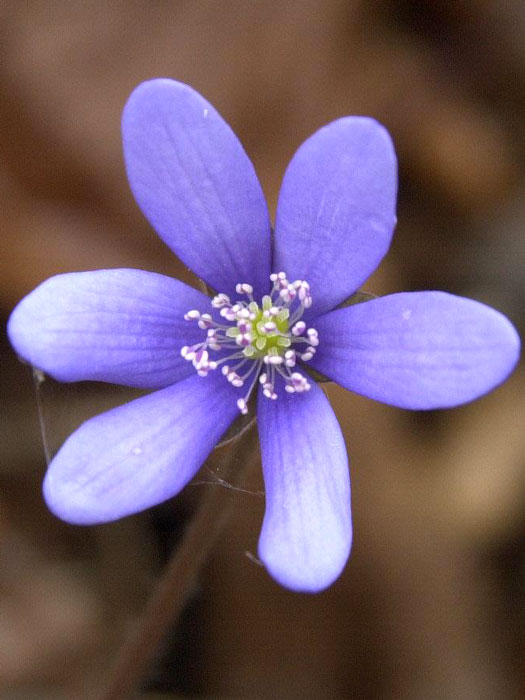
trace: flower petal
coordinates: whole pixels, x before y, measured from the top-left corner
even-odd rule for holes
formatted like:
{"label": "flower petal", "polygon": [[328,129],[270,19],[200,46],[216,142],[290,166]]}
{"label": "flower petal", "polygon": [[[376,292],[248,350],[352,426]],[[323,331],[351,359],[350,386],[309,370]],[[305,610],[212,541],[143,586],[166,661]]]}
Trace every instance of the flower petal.
{"label": "flower petal", "polygon": [[44,495],[50,509],[60,518],[73,524],[92,524],[112,521],[155,505],[177,494],[194,475],[238,413],[235,390],[218,374],[204,378],[195,375],[175,385],[153,393],[90,419],[69,437],[50,464],[44,483]]}
{"label": "flower petal", "polygon": [[258,418],[266,496],[266,509],[259,545],[259,555],[270,573],[279,583],[295,591],[316,592],[328,587],[340,574],[348,558],[352,539],[348,461],[343,437],[336,418],[324,393],[316,384],[312,383],[311,390],[303,394],[290,395],[281,390],[276,401],[269,400],[259,393],[258,402]]}
{"label": "flower petal", "polygon": [[346,388],[374,399],[403,408],[414,409],[446,408],[470,401],[488,392],[505,380],[518,361],[520,342],[517,333],[506,317],[489,307],[475,301],[441,292],[432,291],[395,294],[331,312],[315,320],[320,342],[317,353],[309,364]]}
{"label": "flower petal", "polygon": [[122,125],[126,166],[131,189],[142,211],[164,241],[194,272],[216,290],[232,295],[236,282],[252,283],[259,296],[267,292],[270,269],[270,223],[264,196],[252,165],[236,136],[211,104],[189,86],[169,79],[156,79],[140,84],[131,95],[124,110]]}
{"label": "flower petal", "polygon": [[15,349],[23,358],[61,381],[97,380],[142,388],[156,388],[169,385],[193,373],[193,367],[180,356],[181,346],[202,341],[203,333],[195,324],[184,321],[183,316],[189,309],[209,310],[209,298],[177,280],[154,273],[129,269],[114,269],[58,275],[46,281],[21,301],[12,313],[8,325],[9,337]]}
{"label": "flower petal", "polygon": [[345,117],[320,129],[301,146],[292,159],[285,174],[278,203],[275,230],[274,269],[285,271],[289,279],[306,279],[311,286],[314,303],[308,314],[311,318],[335,307],[358,289],[378,265],[388,249],[396,221],[397,164],[392,142],[386,130],[373,119],[362,117]]}

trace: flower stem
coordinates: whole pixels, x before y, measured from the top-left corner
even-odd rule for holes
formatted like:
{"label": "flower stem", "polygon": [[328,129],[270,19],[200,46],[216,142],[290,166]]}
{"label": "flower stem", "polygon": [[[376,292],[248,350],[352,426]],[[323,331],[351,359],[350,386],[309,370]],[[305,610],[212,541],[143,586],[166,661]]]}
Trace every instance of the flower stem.
{"label": "flower stem", "polygon": [[[214,486],[208,488],[194,518],[188,527],[179,546],[174,552],[162,576],[154,589],[142,615],[118,652],[106,685],[98,700],[126,700],[133,696],[151,665],[166,634],[175,625],[184,608],[187,597],[204,562],[227,519],[231,502],[230,495],[225,488]],[[228,450],[221,469],[221,479],[233,483],[238,483],[240,475],[244,472],[251,461],[256,431],[252,426],[224,449]]]}

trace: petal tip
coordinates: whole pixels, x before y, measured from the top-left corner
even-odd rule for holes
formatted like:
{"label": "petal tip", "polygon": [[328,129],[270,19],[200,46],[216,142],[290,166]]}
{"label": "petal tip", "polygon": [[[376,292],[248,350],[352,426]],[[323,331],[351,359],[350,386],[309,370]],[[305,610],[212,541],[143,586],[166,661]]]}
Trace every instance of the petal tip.
{"label": "petal tip", "polygon": [[68,485],[55,478],[52,471],[48,470],[44,479],[42,486],[42,493],[47,506],[54,515],[61,520],[69,524],[76,525],[91,525],[96,524],[102,521],[96,517],[95,513],[92,509],[86,508],[86,504],[79,501],[74,492]]}
{"label": "petal tip", "polygon": [[326,590],[339,578],[345,567],[351,552],[351,537],[329,556],[314,563],[310,562],[302,566],[297,566],[297,559],[286,556],[279,556],[275,549],[274,543],[267,544],[262,535],[258,547],[258,556],[273,579],[282,586],[294,592],[311,594],[320,593]]}
{"label": "petal tip", "polygon": [[8,338],[17,355],[24,361],[31,362],[32,350],[32,341],[33,335],[31,331],[34,327],[34,320],[28,295],[17,304],[13,310],[7,322],[6,330]]}
{"label": "petal tip", "polygon": [[515,369],[519,361],[521,353],[521,339],[517,330],[511,321],[503,314],[494,310],[494,312],[499,316],[500,324],[501,343],[504,350],[502,353],[502,358],[501,377],[495,386],[497,386],[505,381],[512,373]]}
{"label": "petal tip", "polygon": [[393,166],[397,169],[397,158],[393,141],[392,136],[386,126],[374,118],[369,116],[359,116],[351,115],[337,119],[323,127],[321,131],[327,130],[340,131],[340,138],[353,142],[375,144],[375,147],[379,149],[383,158],[387,158]]}
{"label": "petal tip", "polygon": [[144,81],[138,84],[131,92],[124,108],[124,114],[130,104],[136,100],[145,97],[149,99],[152,94],[168,91],[172,92],[177,91],[198,94],[191,86],[168,77],[156,77]]}
{"label": "petal tip", "polygon": [[509,349],[512,355],[513,360],[513,364],[512,369],[516,366],[520,357],[521,351],[521,338],[516,328],[510,320],[505,316],[501,314],[503,320],[507,328],[506,332],[507,332],[508,343]]}

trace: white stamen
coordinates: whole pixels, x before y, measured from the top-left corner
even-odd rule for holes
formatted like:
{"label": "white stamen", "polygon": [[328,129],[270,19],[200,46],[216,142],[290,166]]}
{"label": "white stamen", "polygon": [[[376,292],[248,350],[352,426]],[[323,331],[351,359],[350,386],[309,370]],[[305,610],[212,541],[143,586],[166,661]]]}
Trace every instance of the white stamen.
{"label": "white stamen", "polygon": [[294,336],[298,336],[302,334],[303,334],[306,328],[306,324],[302,321],[297,321],[299,322],[295,323],[291,330],[291,331]]}
{"label": "white stamen", "polygon": [[[275,382],[278,374],[283,379],[285,391],[290,394],[301,393],[310,389],[310,384],[306,376],[293,370],[299,361],[306,362],[312,359],[319,344],[318,331],[313,328],[308,328],[301,318],[304,312],[313,303],[309,284],[304,280],[289,280],[284,272],[280,271],[269,276],[273,286],[269,295],[265,295],[259,305],[253,298],[253,286],[248,283],[240,283],[235,286],[236,293],[246,298],[232,303],[228,295],[220,293],[211,298],[211,305],[225,322],[216,322],[211,313],[202,313],[196,309],[189,310],[183,317],[188,321],[196,321],[199,328],[206,332],[203,341],[191,346],[183,346],[180,351],[182,357],[193,364],[194,368],[201,377],[205,377],[220,365],[222,374],[236,389],[249,384],[247,393],[237,404],[242,414],[247,413],[250,394],[257,382],[261,385],[262,394],[269,399],[276,400]],[[210,352],[223,352],[222,356],[216,360],[210,358]],[[227,349],[234,352],[223,353]]]}
{"label": "white stamen", "polygon": [[295,372],[291,374],[292,387],[293,386],[296,392],[302,392],[308,390],[310,386],[306,378],[302,374]]}
{"label": "white stamen", "polygon": [[286,287],[280,290],[279,294],[282,299],[287,303],[291,302],[297,297],[297,293],[293,285],[287,285]]}
{"label": "white stamen", "polygon": [[294,350],[289,350],[285,352],[284,358],[284,362],[287,367],[291,367],[295,366],[296,362],[296,354]]}
{"label": "white stamen", "polygon": [[317,347],[319,343],[318,336],[318,332],[313,328],[309,328],[306,332],[307,339],[309,344],[314,347]]}
{"label": "white stamen", "polygon": [[213,308],[221,308],[230,304],[230,300],[229,296],[223,293],[220,293],[213,298],[211,303]]}
{"label": "white stamen", "polygon": [[309,293],[310,288],[309,284],[305,281],[299,281],[299,280],[294,283],[294,286],[297,291],[297,295],[300,301],[303,302],[310,296],[310,291]]}
{"label": "white stamen", "polygon": [[200,318],[200,313],[199,311],[194,309],[189,311],[184,315],[184,319],[188,321],[192,320],[196,320]]}
{"label": "white stamen", "polygon": [[198,324],[199,328],[204,329],[209,329],[212,323],[212,318],[210,314],[202,314],[198,322]]}

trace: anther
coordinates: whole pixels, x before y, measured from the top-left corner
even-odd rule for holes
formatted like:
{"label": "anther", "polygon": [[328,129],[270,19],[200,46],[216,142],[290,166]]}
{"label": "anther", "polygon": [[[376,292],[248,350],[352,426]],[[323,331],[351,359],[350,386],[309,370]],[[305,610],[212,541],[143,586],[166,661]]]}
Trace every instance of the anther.
{"label": "anther", "polygon": [[225,306],[230,304],[230,300],[229,296],[223,293],[220,293],[213,298],[211,303],[212,307],[217,308],[221,308]]}
{"label": "anther", "polygon": [[317,347],[319,343],[318,334],[317,330],[313,328],[309,328],[306,332],[307,340],[308,338],[308,343],[312,346]]}
{"label": "anther", "polygon": [[291,350],[289,350],[285,352],[284,358],[284,362],[287,367],[291,367],[295,366],[296,362],[296,355],[295,351]]}
{"label": "anther", "polygon": [[200,318],[200,313],[199,311],[194,309],[189,311],[185,314],[184,315],[184,319],[188,321],[192,320],[196,320]]}
{"label": "anther", "polygon": [[299,322],[295,323],[291,330],[291,331],[294,336],[298,336],[302,334],[303,334],[306,328],[306,324],[302,321],[297,321]]}
{"label": "anther", "polygon": [[249,295],[253,294],[253,287],[249,284],[245,283],[241,283],[236,285],[236,292],[239,294],[244,294]]}
{"label": "anther", "polygon": [[237,400],[237,406],[240,412],[244,415],[248,414],[247,402],[242,398],[241,398]]}
{"label": "anther", "polygon": [[211,315],[206,313],[201,315],[199,320],[198,323],[199,328],[204,329],[209,329],[212,324],[213,323]]}
{"label": "anther", "polygon": [[[192,308],[183,317],[189,321],[197,321],[198,326],[205,332],[203,342],[180,348],[181,356],[192,363],[198,374],[203,377],[221,365],[221,374],[235,387],[249,386],[246,394],[237,404],[242,414],[247,412],[249,398],[254,386],[259,382],[264,397],[276,401],[275,384],[277,373],[283,378],[285,391],[291,394],[304,392],[310,389],[309,381],[301,372],[292,371],[299,361],[306,362],[313,357],[319,344],[318,332],[313,328],[307,328],[301,317],[312,302],[309,284],[304,280],[289,280],[283,270],[270,276],[273,286],[270,294],[264,296],[259,305],[253,298],[253,286],[247,283],[240,283],[235,286],[236,293],[249,298],[232,303],[228,295],[220,293],[213,297],[211,305],[227,323],[217,323],[212,315]],[[210,352],[219,352],[227,349],[234,350],[229,354],[224,353],[218,360],[210,359]]]}

